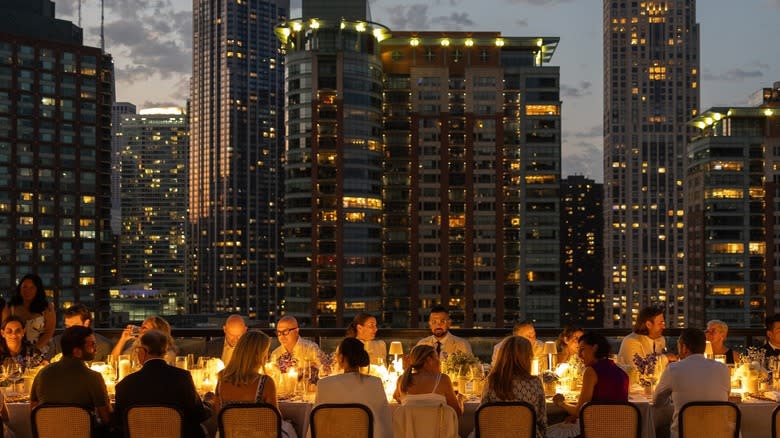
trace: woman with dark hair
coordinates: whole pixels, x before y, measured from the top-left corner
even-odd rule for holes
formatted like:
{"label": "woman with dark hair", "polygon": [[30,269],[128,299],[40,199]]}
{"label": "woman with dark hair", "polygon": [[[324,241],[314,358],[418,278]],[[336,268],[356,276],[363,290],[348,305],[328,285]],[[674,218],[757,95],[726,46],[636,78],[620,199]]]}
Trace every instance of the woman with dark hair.
{"label": "woman with dark hair", "polygon": [[379,365],[383,364],[387,356],[387,351],[385,341],[375,339],[377,331],[377,321],[375,317],[366,313],[361,313],[355,316],[353,320],[347,328],[346,336],[360,340],[364,345],[364,349],[368,352],[371,363]]}
{"label": "woman with dark hair", "polygon": [[578,399],[577,404],[566,403],[562,394],[556,394],[553,401],[556,405],[564,409],[570,416],[569,420],[576,419],[582,406],[589,401],[628,401],[629,380],[627,374],[610,359],[611,347],[605,336],[590,332],[581,336],[579,344],[580,348],[579,355],[586,367],[584,372],[581,392]]}
{"label": "woman with dark hair", "polygon": [[410,364],[399,378],[397,382],[394,398],[404,405],[411,404],[448,404],[459,417],[463,411],[462,401],[455,393],[452,383],[446,374],[441,373],[439,356],[431,345],[417,345],[412,350],[409,357]]}
{"label": "woman with dark hair", "polygon": [[567,325],[561,333],[556,341],[556,346],[559,352],[557,356],[557,362],[558,364],[567,362],[572,359],[576,359],[578,357],[579,341],[584,332],[580,327],[572,325]]}
{"label": "woman with dark hair", "polygon": [[387,398],[380,379],[376,377],[362,374],[360,368],[368,366],[370,362],[368,354],[360,341],[355,338],[345,338],[340,344],[336,353],[336,359],[344,373],[322,378],[317,384],[317,390],[315,398],[315,405],[330,403],[342,404],[347,403],[359,403],[367,406],[371,410],[374,421],[374,438],[392,438],[391,414]]}
{"label": "woman with dark hair", "polygon": [[56,316],[53,303],[48,302],[42,280],[38,275],[30,273],[24,276],[18,284],[15,295],[11,298],[6,307],[2,311],[2,321],[11,316],[16,316],[20,318],[24,325],[27,340],[40,351],[47,352],[50,339],[54,336],[56,321]]}
{"label": "woman with dark hair", "polygon": [[26,339],[24,325],[23,321],[18,316],[9,316],[4,320],[0,326],[0,365],[9,359],[19,364],[22,369],[33,368],[45,363],[42,353]]}

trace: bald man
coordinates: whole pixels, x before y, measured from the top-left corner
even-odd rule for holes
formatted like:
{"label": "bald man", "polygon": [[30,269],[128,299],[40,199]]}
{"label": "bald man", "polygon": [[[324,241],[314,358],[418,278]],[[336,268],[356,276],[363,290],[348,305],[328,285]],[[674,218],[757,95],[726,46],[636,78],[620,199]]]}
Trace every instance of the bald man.
{"label": "bald man", "polygon": [[227,318],[223,327],[224,337],[215,338],[207,342],[205,347],[204,356],[209,357],[219,357],[226,366],[229,363],[236,345],[243,334],[248,330],[242,315],[234,314]]}

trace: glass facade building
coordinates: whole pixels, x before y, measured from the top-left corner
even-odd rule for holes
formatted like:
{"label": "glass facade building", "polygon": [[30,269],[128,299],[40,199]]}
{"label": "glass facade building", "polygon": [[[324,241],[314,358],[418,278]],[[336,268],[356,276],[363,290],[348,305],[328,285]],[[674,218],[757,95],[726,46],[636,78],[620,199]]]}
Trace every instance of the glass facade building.
{"label": "glass facade building", "polygon": [[188,308],[191,312],[240,312],[254,319],[266,321],[275,317],[279,283],[281,176],[279,172],[283,145],[283,56],[273,32],[275,26],[288,15],[289,2],[285,0],[196,0],[193,5],[193,74],[190,87],[190,149],[188,162],[189,192],[187,284]]}
{"label": "glass facade building", "polygon": [[43,280],[47,294],[59,310],[79,301],[94,309],[97,323],[108,319],[108,290],[114,265],[110,225],[111,143],[111,112],[113,81],[113,62],[101,49],[83,46],[82,30],[70,22],[54,19],[54,2],[43,0],[10,0],[0,3],[0,284],[14,292],[18,279],[31,272],[39,274]]}

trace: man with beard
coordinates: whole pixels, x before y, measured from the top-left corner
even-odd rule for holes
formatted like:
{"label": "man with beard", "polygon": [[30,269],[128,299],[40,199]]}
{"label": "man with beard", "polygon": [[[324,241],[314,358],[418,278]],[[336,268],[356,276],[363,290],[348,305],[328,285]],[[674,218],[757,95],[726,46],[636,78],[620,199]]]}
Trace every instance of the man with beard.
{"label": "man with beard", "polygon": [[432,335],[420,340],[416,345],[428,345],[433,346],[439,356],[440,360],[443,361],[450,355],[458,351],[471,354],[472,352],[470,345],[467,340],[461,338],[449,333],[449,330],[451,322],[448,310],[440,304],[431,308],[428,320]]}
{"label": "man with beard", "polygon": [[59,361],[48,365],[39,372],[35,378],[31,389],[30,398],[31,409],[41,404],[77,404],[93,408],[102,424],[107,427],[110,419],[111,407],[106,387],[101,374],[88,368],[84,362],[94,360],[97,346],[92,328],[81,326],[73,326],[64,330],[60,339],[63,357]]}

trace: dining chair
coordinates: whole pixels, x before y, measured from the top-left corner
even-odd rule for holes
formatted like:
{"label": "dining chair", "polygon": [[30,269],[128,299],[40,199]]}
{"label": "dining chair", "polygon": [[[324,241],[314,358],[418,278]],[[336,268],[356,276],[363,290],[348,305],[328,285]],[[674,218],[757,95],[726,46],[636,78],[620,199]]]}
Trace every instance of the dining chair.
{"label": "dining chair", "polygon": [[125,415],[126,433],[126,438],[146,438],[150,437],[161,438],[183,438],[182,415],[181,411],[177,408],[166,405],[137,405],[131,407],[127,410]]}
{"label": "dining chair", "polygon": [[771,438],[780,438],[780,404],[774,410],[772,416],[772,426]]}
{"label": "dining chair", "polygon": [[310,422],[311,438],[373,438],[374,419],[370,409],[365,405],[353,403],[347,404],[322,404],[315,407],[310,414]]}
{"label": "dining chair", "polygon": [[694,401],[683,405],[678,416],[679,438],[693,438],[697,437],[718,438],[739,438],[741,421],[741,413],[735,403],[720,401]]}
{"label": "dining chair", "polygon": [[445,404],[422,404],[420,405],[402,405],[396,408],[393,413],[393,438],[437,437],[438,438],[458,438],[458,418],[453,408]]}
{"label": "dining chair", "polygon": [[218,421],[219,436],[222,438],[276,438],[282,436],[282,421],[281,414],[273,405],[265,403],[228,404],[219,412]]}
{"label": "dining chair", "polygon": [[[94,419],[91,409],[81,405],[75,404],[41,404],[33,409],[31,413],[31,425],[34,438],[91,438]],[[0,425],[0,435],[2,435],[2,428]]]}
{"label": "dining chair", "polygon": [[475,413],[475,438],[498,438],[502,437],[521,438],[534,438],[536,434],[536,414],[533,406],[526,402],[517,401],[513,402],[497,402],[487,403],[479,406]]}
{"label": "dining chair", "polygon": [[581,438],[595,438],[629,437],[641,438],[641,416],[638,407],[630,402],[616,401],[591,401],[584,404],[580,410]]}

